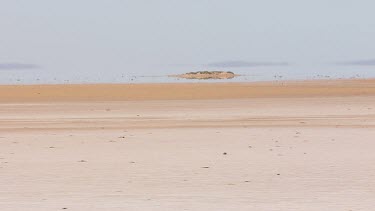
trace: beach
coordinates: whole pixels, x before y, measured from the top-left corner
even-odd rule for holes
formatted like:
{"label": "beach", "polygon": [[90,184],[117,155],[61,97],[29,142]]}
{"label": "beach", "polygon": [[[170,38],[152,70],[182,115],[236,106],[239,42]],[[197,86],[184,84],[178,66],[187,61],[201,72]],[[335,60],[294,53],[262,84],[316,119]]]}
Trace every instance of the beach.
{"label": "beach", "polygon": [[22,85],[0,85],[0,211],[27,210],[91,210],[202,210],[247,210],[268,211],[291,210],[317,211],[326,210],[372,210],[375,205],[375,111],[375,80],[333,80],[233,83],[128,84]]}

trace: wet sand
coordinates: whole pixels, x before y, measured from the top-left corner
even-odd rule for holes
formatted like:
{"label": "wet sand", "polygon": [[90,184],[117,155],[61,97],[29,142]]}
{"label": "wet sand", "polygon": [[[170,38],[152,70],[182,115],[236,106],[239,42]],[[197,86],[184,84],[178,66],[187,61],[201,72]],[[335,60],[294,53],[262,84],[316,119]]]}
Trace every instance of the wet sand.
{"label": "wet sand", "polygon": [[0,210],[143,210],[250,210],[265,211],[288,210],[372,210],[375,205],[375,112],[375,84],[370,80],[355,80],[351,81],[264,83],[242,84],[194,84],[108,85],[0,86]]}
{"label": "wet sand", "polygon": [[55,85],[0,85],[0,102],[31,102],[84,101],[107,101],[152,100],[195,100],[200,99],[204,100],[213,99],[242,99],[253,98],[276,97],[316,97],[339,96],[371,96],[375,95],[375,79],[361,80],[332,80],[310,81],[268,82],[240,83],[216,83],[154,84],[77,84]]}

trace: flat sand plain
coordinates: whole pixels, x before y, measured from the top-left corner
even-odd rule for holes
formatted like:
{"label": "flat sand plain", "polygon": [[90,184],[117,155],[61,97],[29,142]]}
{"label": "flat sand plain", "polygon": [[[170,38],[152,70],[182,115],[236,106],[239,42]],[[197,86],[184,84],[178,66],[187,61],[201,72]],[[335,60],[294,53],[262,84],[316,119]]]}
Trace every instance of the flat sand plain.
{"label": "flat sand plain", "polygon": [[0,86],[0,211],[74,210],[78,211],[109,210],[174,210],[254,210],[258,211],[301,210],[307,211],[340,210],[348,211],[373,210],[375,203],[375,80],[353,80],[349,81],[331,81],[207,84],[76,85]]}

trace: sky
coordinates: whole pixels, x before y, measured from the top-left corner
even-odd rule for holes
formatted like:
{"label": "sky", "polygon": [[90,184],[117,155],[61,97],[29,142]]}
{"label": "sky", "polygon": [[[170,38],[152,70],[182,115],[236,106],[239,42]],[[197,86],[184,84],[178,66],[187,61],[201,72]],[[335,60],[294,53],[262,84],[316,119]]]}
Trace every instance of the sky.
{"label": "sky", "polygon": [[158,75],[166,73],[179,72],[189,69],[226,68],[268,66],[284,66],[288,65],[309,66],[325,64],[341,66],[349,65],[356,66],[375,66],[375,1],[370,0],[254,0],[89,0],[0,0],[0,70],[2,77],[18,73],[36,75],[47,74],[52,77],[81,77],[94,75],[99,78],[111,75]]}

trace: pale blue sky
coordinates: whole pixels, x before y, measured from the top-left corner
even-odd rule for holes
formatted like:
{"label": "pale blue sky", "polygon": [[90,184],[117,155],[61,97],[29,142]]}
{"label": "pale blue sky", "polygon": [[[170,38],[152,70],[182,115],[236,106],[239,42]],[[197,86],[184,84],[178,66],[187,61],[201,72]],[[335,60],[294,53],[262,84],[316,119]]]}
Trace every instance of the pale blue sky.
{"label": "pale blue sky", "polygon": [[0,70],[5,70],[9,63],[17,63],[21,70],[29,65],[35,70],[37,65],[44,72],[57,75],[74,74],[88,75],[92,74],[105,75],[124,73],[154,75],[160,73],[179,72],[181,67],[196,66],[238,61],[244,64],[265,64],[269,62],[310,65],[375,59],[375,1],[370,0],[237,0],[102,0],[0,0]]}

